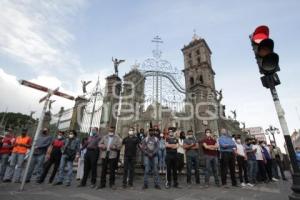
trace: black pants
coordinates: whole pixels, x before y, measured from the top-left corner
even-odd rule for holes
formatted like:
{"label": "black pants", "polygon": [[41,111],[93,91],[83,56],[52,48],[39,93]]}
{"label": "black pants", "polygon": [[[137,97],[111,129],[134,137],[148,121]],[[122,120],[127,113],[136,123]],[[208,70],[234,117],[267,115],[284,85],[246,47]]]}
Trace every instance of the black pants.
{"label": "black pants", "polygon": [[131,187],[133,184],[134,171],[135,165],[135,157],[124,157],[124,170],[123,181],[123,185],[127,185],[127,178],[129,178],[128,183]]}
{"label": "black pants", "polygon": [[173,154],[175,153],[167,153],[166,157],[167,173],[167,179],[168,185],[171,185],[172,181],[171,179],[173,175],[173,182],[174,186],[178,186],[177,175],[177,153]]}
{"label": "black pants", "polygon": [[178,173],[181,173],[182,169],[183,171],[184,165],[184,154],[178,153],[177,154],[177,167]]}
{"label": "black pants", "polygon": [[234,186],[238,185],[237,184],[235,174],[235,157],[233,153],[231,152],[221,152],[221,175],[222,185],[226,185],[227,183],[227,176],[228,168],[229,168],[232,184]]}
{"label": "black pants", "polygon": [[109,158],[107,155],[105,159],[102,159],[102,166],[101,177],[101,181],[100,185],[103,186],[107,185],[106,184],[106,180],[107,170],[109,166],[110,175],[109,178],[109,185],[112,186],[115,184],[115,175],[116,165],[117,159],[109,159]]}
{"label": "black pants", "polygon": [[283,179],[286,179],[284,172],[284,168],[283,163],[280,159],[281,158],[276,158],[276,162],[278,167],[279,167],[281,175],[282,180]]}
{"label": "black pants", "polygon": [[249,183],[248,178],[248,173],[247,175],[248,170],[248,166],[247,166],[248,164],[246,160],[245,161],[245,157],[241,156],[237,156],[237,160],[239,171],[239,175],[240,183]]}
{"label": "black pants", "polygon": [[98,150],[91,149],[87,149],[87,151],[84,158],[84,172],[83,177],[81,183],[82,185],[86,185],[87,179],[89,175],[89,174],[91,170],[91,184],[96,184],[97,172],[97,163],[99,155],[99,150],[97,149]]}
{"label": "black pants", "polygon": [[272,170],[272,160],[270,159],[268,159],[265,165],[266,170],[267,174],[269,180],[271,181],[273,177]]}
{"label": "black pants", "polygon": [[49,179],[49,183],[52,183],[54,179],[56,174],[59,167],[60,162],[62,154],[60,151],[58,152],[51,153],[49,160],[47,160],[44,164],[43,171],[39,181],[42,182],[44,182],[45,179],[48,173],[48,172],[52,165],[54,165],[54,167],[52,171],[51,175]]}
{"label": "black pants", "polygon": [[265,162],[266,161],[261,160],[257,160],[258,170],[257,180],[262,182],[263,181],[267,181],[266,173]]}

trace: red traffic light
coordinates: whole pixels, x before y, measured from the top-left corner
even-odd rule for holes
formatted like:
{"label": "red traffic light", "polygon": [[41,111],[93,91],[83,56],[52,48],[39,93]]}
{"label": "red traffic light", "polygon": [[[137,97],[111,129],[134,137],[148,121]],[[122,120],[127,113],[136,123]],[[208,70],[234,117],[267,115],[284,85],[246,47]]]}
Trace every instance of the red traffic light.
{"label": "red traffic light", "polygon": [[252,35],[252,42],[257,43],[255,44],[259,44],[262,40],[269,38],[269,28],[266,26],[262,25],[262,26],[257,27]]}

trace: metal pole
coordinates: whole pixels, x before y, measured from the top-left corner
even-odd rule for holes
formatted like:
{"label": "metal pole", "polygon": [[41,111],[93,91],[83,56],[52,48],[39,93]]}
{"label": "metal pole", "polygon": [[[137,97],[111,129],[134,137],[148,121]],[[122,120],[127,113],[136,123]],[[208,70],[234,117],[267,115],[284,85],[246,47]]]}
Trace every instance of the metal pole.
{"label": "metal pole", "polygon": [[276,148],[277,146],[277,145],[275,137],[275,133],[272,133],[273,139],[275,146]]}
{"label": "metal pole", "polygon": [[36,130],[33,142],[30,150],[30,154],[26,165],[25,171],[23,176],[21,185],[20,190],[21,191],[25,190],[24,189],[25,182],[26,180],[30,165],[33,155],[36,142],[37,139],[39,135],[40,131],[42,128],[44,118],[45,114],[49,101],[51,94],[49,93],[45,101],[43,109],[40,117],[39,120],[38,126]]}
{"label": "metal pole", "polygon": [[289,195],[289,199],[292,200],[299,200],[300,198],[300,172],[299,168],[297,164],[296,155],[289,132],[287,123],[285,118],[285,114],[283,109],[281,106],[277,91],[275,87],[271,87],[270,89],[273,99],[280,124],[285,140],[288,151],[287,153],[288,153],[290,158],[293,171],[292,178],[293,180],[291,189],[293,191],[291,195]]}
{"label": "metal pole", "polygon": [[90,123],[89,128],[89,132],[88,135],[90,133],[92,126],[94,115],[95,110],[95,106],[97,98],[98,92],[99,78],[98,76],[98,80],[96,86],[96,90],[94,94],[95,95],[93,107],[91,115]]}

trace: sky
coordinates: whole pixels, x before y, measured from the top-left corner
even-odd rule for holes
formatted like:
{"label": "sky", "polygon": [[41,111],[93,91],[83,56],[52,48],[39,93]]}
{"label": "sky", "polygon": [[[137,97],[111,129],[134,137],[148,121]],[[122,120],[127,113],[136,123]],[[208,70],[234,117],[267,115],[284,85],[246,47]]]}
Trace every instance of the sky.
{"label": "sky", "polygon": [[[179,69],[183,69],[183,57],[181,48],[190,42],[195,30],[198,36],[205,39],[212,51],[212,62],[213,68],[216,73],[215,80],[217,89],[223,89],[224,97],[223,101],[229,115],[231,110],[237,110],[237,119],[246,123],[246,127],[261,126],[265,129],[271,124],[280,127],[278,121],[274,105],[269,91],[262,87],[258,70],[250,44],[249,36],[258,25],[267,25],[270,29],[270,36],[275,40],[275,52],[279,53],[281,70],[279,74],[282,84],[277,87],[282,105],[285,110],[290,132],[299,128],[300,118],[300,96],[298,84],[298,78],[300,71],[298,64],[300,40],[296,37],[300,35],[300,16],[299,12],[300,2],[296,0],[264,0],[242,1],[234,0],[220,1],[196,0],[150,0],[118,0],[50,0],[46,1],[34,0],[0,0],[0,112],[5,110],[29,114],[30,110],[36,110],[38,118],[42,106],[37,101],[45,94],[19,85],[17,80],[22,79],[29,80],[53,88],[59,86],[61,90],[76,96],[81,93],[81,85],[80,80],[93,80],[94,85],[99,74],[101,85],[105,86],[105,77],[113,73],[112,57],[122,58],[127,61],[119,67],[121,77],[129,70],[135,62],[140,63],[151,56],[154,45],[150,40],[158,34],[164,42],[160,47],[163,53],[162,57]],[[53,105],[54,111],[58,111],[61,106],[72,107],[74,102],[57,97],[53,98],[57,100]]]}

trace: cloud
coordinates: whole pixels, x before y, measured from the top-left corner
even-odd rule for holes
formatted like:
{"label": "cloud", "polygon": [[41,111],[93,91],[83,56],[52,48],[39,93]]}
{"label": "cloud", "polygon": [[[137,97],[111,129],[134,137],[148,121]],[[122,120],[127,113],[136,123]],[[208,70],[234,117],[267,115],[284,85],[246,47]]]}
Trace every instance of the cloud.
{"label": "cloud", "polygon": [[[29,114],[31,110],[37,111],[37,116],[38,118],[42,109],[42,104],[38,103],[41,98],[46,95],[46,93],[27,87],[20,85],[16,76],[11,75],[6,73],[3,69],[0,68],[0,83],[1,99],[0,110],[2,113],[7,107],[9,112],[19,112]],[[67,90],[61,87],[62,84],[60,80],[55,77],[51,76],[39,76],[29,81],[51,88],[60,87],[60,91],[63,91],[71,95],[75,95],[75,93]],[[69,108],[73,106],[75,102],[59,97],[54,96],[50,98],[57,100],[53,105],[53,112],[57,112],[62,105],[66,108]]]}
{"label": "cloud", "polygon": [[46,1],[38,1],[28,0],[24,1],[4,0],[0,2],[0,53],[9,56],[13,59],[32,67],[35,70],[46,73],[54,69],[67,68],[65,67],[75,66],[79,67],[80,63],[77,57],[70,52],[68,48],[74,39],[74,36],[67,29],[67,25],[71,22],[71,18],[84,6],[85,1],[81,0],[66,0],[62,1],[58,0]]}

